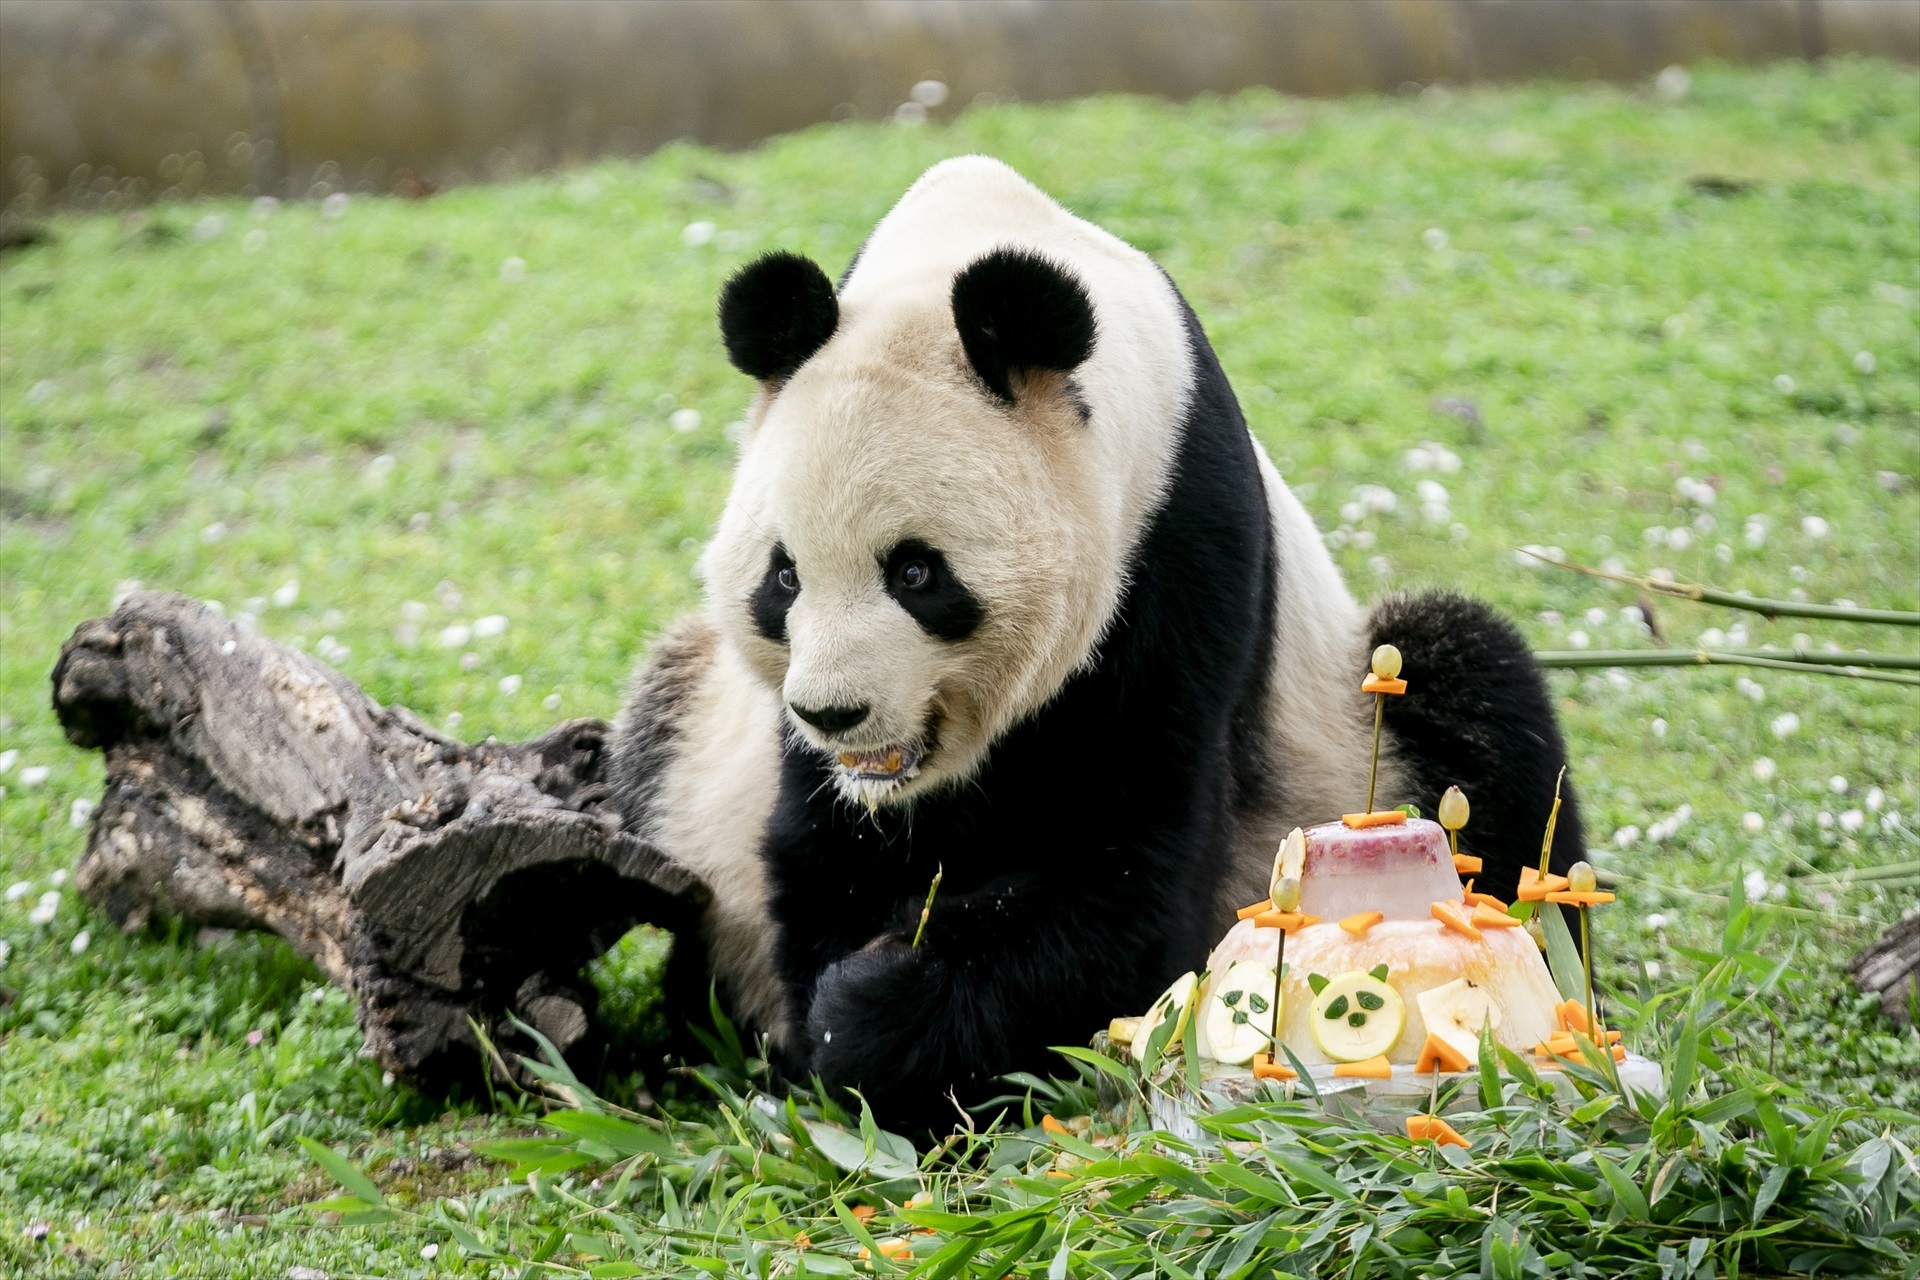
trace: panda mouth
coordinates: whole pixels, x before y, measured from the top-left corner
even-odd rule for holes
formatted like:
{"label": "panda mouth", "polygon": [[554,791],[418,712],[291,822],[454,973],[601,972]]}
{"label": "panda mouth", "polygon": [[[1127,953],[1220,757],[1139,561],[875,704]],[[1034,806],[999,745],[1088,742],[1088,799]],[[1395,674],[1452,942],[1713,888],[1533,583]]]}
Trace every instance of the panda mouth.
{"label": "panda mouth", "polygon": [[897,743],[866,751],[841,751],[836,754],[836,761],[844,775],[852,780],[875,782],[892,782],[910,778],[916,774],[922,753],[913,744]]}

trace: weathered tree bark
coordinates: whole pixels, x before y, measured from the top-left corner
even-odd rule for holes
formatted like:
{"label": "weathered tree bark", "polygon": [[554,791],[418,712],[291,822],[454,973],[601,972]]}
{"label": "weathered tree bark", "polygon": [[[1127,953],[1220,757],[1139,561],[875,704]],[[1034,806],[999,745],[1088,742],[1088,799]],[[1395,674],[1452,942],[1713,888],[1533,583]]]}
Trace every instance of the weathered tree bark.
{"label": "weathered tree bark", "polygon": [[86,622],[67,641],[53,674],[54,706],[71,742],[106,753],[107,782],[74,883],[129,931],[163,915],[214,926],[273,930],[354,995],[367,1047],[395,1075],[435,1085],[473,1069],[479,1049],[469,1018],[502,1044],[521,1045],[505,1015],[515,1014],[566,1050],[591,1032],[595,1003],[580,969],[640,920],[691,933],[706,898],[705,886],[654,848],[624,833],[604,806],[604,721],[574,719],[529,742],[464,744],[435,732],[402,707],[381,707],[347,679],[304,653],[276,644],[181,595],[147,592],[129,597],[111,617]]}
{"label": "weathered tree bark", "polygon": [[1849,964],[1856,984],[1862,991],[1880,996],[1883,1014],[1897,1021],[1911,1021],[1914,1007],[1920,1004],[1920,911],[1914,911],[1888,928],[1879,939],[1856,955]]}

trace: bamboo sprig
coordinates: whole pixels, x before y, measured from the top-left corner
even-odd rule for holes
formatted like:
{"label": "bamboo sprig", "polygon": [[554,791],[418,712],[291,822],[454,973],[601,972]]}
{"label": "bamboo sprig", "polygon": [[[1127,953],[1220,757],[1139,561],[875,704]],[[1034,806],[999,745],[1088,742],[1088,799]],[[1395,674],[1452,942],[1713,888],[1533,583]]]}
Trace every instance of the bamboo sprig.
{"label": "bamboo sprig", "polygon": [[1634,586],[1651,594],[1750,611],[1772,617],[1803,617],[1849,622],[1904,626],[1920,626],[1920,612],[1828,605],[1746,596],[1699,584],[1664,581],[1650,577],[1590,567],[1549,556],[1528,548],[1514,548],[1540,561],[1588,576]]}
{"label": "bamboo sprig", "polygon": [[909,950],[917,950],[929,920],[931,908],[944,875],[943,864],[937,867],[935,875],[932,879],[911,945]]}
{"label": "bamboo sprig", "polygon": [[1541,667],[1563,669],[1614,667],[1671,667],[1705,665],[1734,665],[1919,686],[1920,676],[1898,674],[1902,671],[1920,671],[1920,655],[1877,653],[1816,653],[1795,650],[1791,659],[1764,651],[1748,650],[1674,649],[1670,650],[1589,650],[1535,651],[1534,658]]}

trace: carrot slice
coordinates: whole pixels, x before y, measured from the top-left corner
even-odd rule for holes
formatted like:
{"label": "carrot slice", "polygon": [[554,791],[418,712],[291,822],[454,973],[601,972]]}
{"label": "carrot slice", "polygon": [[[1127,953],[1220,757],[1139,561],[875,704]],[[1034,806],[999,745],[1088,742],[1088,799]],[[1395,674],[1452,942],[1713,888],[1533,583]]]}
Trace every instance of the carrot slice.
{"label": "carrot slice", "polygon": [[1404,679],[1395,678],[1389,679],[1370,674],[1363,681],[1361,688],[1364,693],[1399,695],[1405,693],[1408,686]]}
{"label": "carrot slice", "polygon": [[1271,898],[1237,909],[1237,919],[1244,920],[1275,909]]}
{"label": "carrot slice", "polygon": [[1504,913],[1508,910],[1509,904],[1493,895],[1468,890],[1463,896],[1465,903],[1470,906],[1486,906],[1496,911]]}
{"label": "carrot slice", "polygon": [[1449,901],[1443,900],[1431,903],[1430,914],[1444,925],[1474,940],[1484,940],[1480,930],[1462,912],[1461,908]]}
{"label": "carrot slice", "polygon": [[1382,826],[1404,824],[1407,820],[1407,814],[1402,810],[1391,810],[1343,814],[1342,823],[1351,829],[1361,829]]}
{"label": "carrot slice", "polygon": [[1586,907],[1601,905],[1615,901],[1617,896],[1611,892],[1597,891],[1581,892],[1564,891],[1560,892],[1550,892],[1545,895],[1545,900],[1554,903]]}
{"label": "carrot slice", "polygon": [[1430,1033],[1427,1037],[1416,1063],[1415,1070],[1420,1073],[1435,1071],[1460,1072],[1469,1069],[1468,1060],[1459,1050],[1436,1035]]}
{"label": "carrot slice", "polygon": [[1550,873],[1542,878],[1535,867],[1523,867],[1520,872],[1516,897],[1521,901],[1541,901],[1550,893],[1566,891],[1569,887],[1566,877]]}
{"label": "carrot slice", "polygon": [[1336,1065],[1333,1074],[1337,1077],[1355,1077],[1379,1079],[1390,1079],[1392,1073],[1390,1064],[1383,1054],[1375,1057],[1355,1062],[1347,1062]]}
{"label": "carrot slice", "polygon": [[1042,1116],[1041,1127],[1044,1132],[1055,1134],[1067,1134],[1069,1131],[1066,1126],[1050,1114]]}
{"label": "carrot slice", "polygon": [[1322,918],[1298,912],[1268,911],[1252,917],[1257,928],[1278,928],[1289,935],[1301,928],[1320,922]]}
{"label": "carrot slice", "polygon": [[1265,1079],[1285,1080],[1298,1078],[1298,1073],[1285,1064],[1275,1062],[1268,1054],[1255,1054],[1252,1063],[1253,1076],[1256,1080]]}
{"label": "carrot slice", "polygon": [[1477,856],[1465,854],[1453,854],[1452,860],[1458,874],[1480,874],[1483,868],[1483,859]]}
{"label": "carrot slice", "polygon": [[1364,937],[1370,928],[1384,919],[1384,914],[1376,910],[1361,913],[1345,918],[1338,923],[1342,929],[1357,937]]}
{"label": "carrot slice", "polygon": [[1584,1005],[1579,1000],[1569,999],[1554,1008],[1561,1024],[1566,1030],[1586,1033],[1591,1031],[1591,1019]]}
{"label": "carrot slice", "polygon": [[867,1204],[857,1204],[850,1207],[850,1214],[863,1223],[877,1214],[877,1207]]}
{"label": "carrot slice", "polygon": [[1449,1124],[1438,1116],[1430,1115],[1407,1116],[1406,1123],[1409,1139],[1416,1142],[1431,1140],[1440,1145],[1453,1145],[1469,1149],[1470,1143]]}
{"label": "carrot slice", "polygon": [[1496,910],[1483,902],[1475,906],[1470,920],[1473,925],[1482,929],[1520,927],[1522,922],[1509,915],[1503,910]]}

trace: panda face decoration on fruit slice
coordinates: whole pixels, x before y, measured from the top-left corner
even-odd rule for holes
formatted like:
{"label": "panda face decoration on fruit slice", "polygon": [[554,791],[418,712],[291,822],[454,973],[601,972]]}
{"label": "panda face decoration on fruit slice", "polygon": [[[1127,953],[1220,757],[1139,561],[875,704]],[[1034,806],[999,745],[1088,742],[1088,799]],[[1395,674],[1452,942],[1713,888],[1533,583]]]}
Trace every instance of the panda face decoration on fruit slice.
{"label": "panda face decoration on fruit slice", "polygon": [[768,255],[739,272],[721,299],[723,335],[737,366],[762,381],[730,501],[703,565],[721,619],[757,673],[781,695],[790,732],[828,756],[842,794],[865,804],[889,803],[968,774],[1006,727],[1038,707],[1086,657],[1120,584],[1111,491],[1072,372],[1093,354],[1097,330],[1089,294],[1074,272],[1030,250],[995,250],[964,264],[938,294],[869,308],[839,299],[817,265],[789,254]]}
{"label": "panda face decoration on fruit slice", "polygon": [[1315,1044],[1330,1058],[1340,1062],[1357,1062],[1383,1055],[1397,1042],[1406,1024],[1405,1000],[1386,982],[1387,966],[1383,964],[1368,972],[1348,971],[1329,979],[1315,973],[1308,978],[1315,995],[1309,1024]]}

